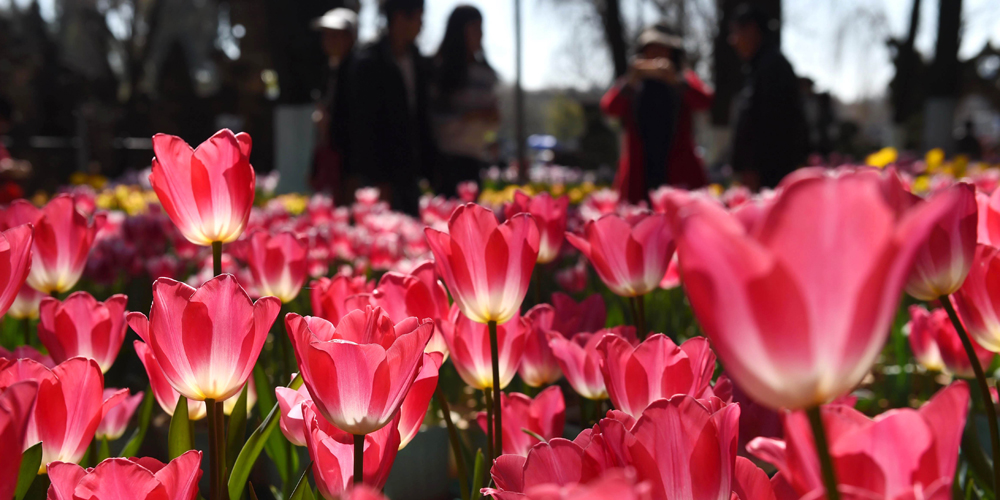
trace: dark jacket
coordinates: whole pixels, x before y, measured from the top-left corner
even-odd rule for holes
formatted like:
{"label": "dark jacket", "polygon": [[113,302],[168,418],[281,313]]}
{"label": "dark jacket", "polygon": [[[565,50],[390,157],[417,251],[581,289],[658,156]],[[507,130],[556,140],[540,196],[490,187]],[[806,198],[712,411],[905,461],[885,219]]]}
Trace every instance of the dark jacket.
{"label": "dark jacket", "polygon": [[363,48],[356,54],[347,69],[342,95],[346,93],[347,120],[346,173],[357,185],[374,185],[389,191],[393,208],[413,214],[417,212],[419,196],[418,180],[428,176],[434,162],[435,150],[428,115],[428,83],[430,79],[428,60],[421,56],[415,46],[411,48],[415,72],[416,102],[412,112],[402,74],[390,50],[387,37]]}
{"label": "dark jacket", "polygon": [[790,64],[775,45],[762,48],[747,67],[744,86],[738,98],[736,124],[732,145],[732,166],[735,172],[751,172],[757,174],[761,187],[774,187],[786,175],[804,163],[808,152],[808,129],[805,119],[798,80]]}

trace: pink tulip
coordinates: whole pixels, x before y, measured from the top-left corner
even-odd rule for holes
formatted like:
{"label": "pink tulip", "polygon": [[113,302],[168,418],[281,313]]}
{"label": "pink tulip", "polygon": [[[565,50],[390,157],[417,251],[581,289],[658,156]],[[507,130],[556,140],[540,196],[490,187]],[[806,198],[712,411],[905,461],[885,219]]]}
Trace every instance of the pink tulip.
{"label": "pink tulip", "polygon": [[197,245],[208,246],[216,242],[226,243],[237,240],[246,227],[254,199],[256,175],[249,161],[252,140],[247,133],[233,134],[229,129],[222,129],[194,150],[180,137],[157,133],[153,138],[154,155],[150,182],[165,212],[187,240]]}
{"label": "pink tulip", "polygon": [[552,294],[551,300],[555,313],[552,329],[568,338],[578,333],[585,332],[595,332],[606,327],[607,310],[603,297],[596,293],[577,303],[568,295],[557,292]]}
{"label": "pink tulip", "polygon": [[[149,345],[140,341],[134,341],[133,345],[140,360],[144,366],[155,398],[163,411],[168,415],[172,416],[181,395],[173,388],[153,354]],[[189,400],[187,403],[189,420],[196,421],[205,418],[207,414],[207,409],[204,401]]]}
{"label": "pink tulip", "polygon": [[347,301],[355,295],[371,291],[363,277],[351,277],[340,274],[331,278],[321,278],[312,282],[310,295],[313,315],[319,317],[336,324],[352,309],[348,307]]}
{"label": "pink tulip", "polygon": [[479,187],[477,181],[462,181],[457,184],[456,188],[456,192],[460,200],[466,203],[473,202],[478,198],[479,192]]}
{"label": "pink tulip", "polygon": [[[527,455],[532,446],[540,442],[537,438],[523,431],[528,430],[548,441],[562,436],[565,422],[565,404],[561,390],[558,386],[551,386],[539,393],[534,399],[519,393],[501,394],[501,408],[503,419],[503,448],[506,454]],[[488,432],[487,425],[487,416],[485,412],[478,412],[477,421],[484,432]]]}
{"label": "pink tulip", "polygon": [[917,299],[928,301],[953,293],[961,286],[970,270],[976,247],[977,227],[977,209],[975,191],[972,185],[963,182],[935,195],[939,197],[952,196],[959,198],[955,205],[955,210],[940,219],[933,229],[930,237],[917,253],[914,263],[905,287],[906,292]]}
{"label": "pink tulip", "polygon": [[97,233],[103,225],[105,220],[104,214],[98,214],[91,220],[76,210],[71,196],[65,194],[57,196],[47,203],[42,210],[42,216],[35,225],[34,234],[33,257],[27,281],[33,288],[44,293],[59,292],[66,292],[74,287],[82,274],[92,245]]}
{"label": "pink tulip", "polygon": [[680,266],[685,288],[695,314],[730,375],[753,399],[772,408],[800,409],[818,405],[849,392],[862,380],[881,350],[915,253],[926,241],[937,221],[955,209],[959,195],[939,196],[898,216],[884,197],[880,178],[867,172],[838,171],[830,174],[807,170],[790,176],[762,218],[748,229],[716,204],[693,199],[680,210],[677,223]]}
{"label": "pink tulip", "polygon": [[0,230],[5,230],[18,226],[26,224],[37,224],[43,215],[42,210],[38,208],[29,201],[22,198],[14,200],[0,211]]}
{"label": "pink tulip", "polygon": [[48,500],[125,500],[194,500],[198,495],[198,482],[202,474],[199,466],[203,455],[200,451],[190,450],[166,464],[151,458],[108,458],[92,469],[85,469],[74,463],[55,462],[50,465],[49,476],[51,483],[48,492]]}
{"label": "pink tulip", "polygon": [[963,285],[954,295],[954,303],[958,313],[971,338],[984,348],[993,352],[1000,352],[1000,296],[997,292],[997,280],[1000,275],[1000,249],[980,244],[976,249],[972,267]]}
{"label": "pink tulip", "polygon": [[[733,479],[733,494],[742,500],[778,500],[772,483],[774,480],[783,481],[779,474],[775,475],[774,479],[769,478],[767,474],[750,460],[742,456],[738,456],[735,463]],[[795,497],[792,496],[783,496],[782,499]]]}
{"label": "pink tulip", "polygon": [[563,290],[569,293],[579,293],[584,291],[588,284],[588,272],[585,258],[581,257],[573,266],[562,269],[555,273],[555,281]]}
{"label": "pink tulip", "polygon": [[384,274],[372,294],[371,301],[373,305],[381,307],[392,320],[397,322],[411,316],[420,319],[431,318],[436,324],[434,332],[425,352],[440,352],[447,358],[448,352],[441,327],[437,325],[448,318],[449,304],[447,292],[435,273],[433,262],[425,261],[412,270],[409,274],[390,272]]}
{"label": "pink tulip", "polygon": [[525,346],[518,371],[524,383],[532,387],[541,387],[555,382],[563,375],[548,343],[548,335],[553,332],[556,315],[555,309],[547,304],[539,304],[532,308],[525,316],[529,323],[530,327],[526,335]]}
{"label": "pink tulip", "polygon": [[49,352],[56,363],[60,363],[70,358],[79,356],[94,359],[105,373],[110,369],[120,350],[126,334],[125,311],[127,296],[119,294],[113,295],[104,302],[99,302],[87,292],[80,291],[72,294],[63,301],[48,297],[43,298],[40,307],[40,320],[38,328],[39,339]]}
{"label": "pink tulip", "polygon": [[423,357],[422,366],[406,395],[400,407],[400,420],[398,425],[401,441],[399,447],[403,448],[417,435],[425,418],[431,399],[436,391],[439,375],[439,370],[443,359],[440,353],[425,353]]}
{"label": "pink tulip", "polygon": [[286,327],[292,342],[304,382],[313,398],[318,411],[329,421],[344,431],[357,435],[369,434],[388,424],[397,412],[421,368],[424,349],[433,330],[433,324],[428,320],[421,322],[414,318],[407,318],[394,325],[381,309],[368,306],[363,310],[356,310],[347,314],[335,328],[333,324],[321,318],[300,316],[292,313],[285,317]]}
{"label": "pink tulip", "polygon": [[46,295],[36,290],[26,283],[21,286],[21,287],[9,309],[6,314],[11,317],[17,319],[37,319],[39,315],[39,307],[41,301]]}
{"label": "pink tulip", "polygon": [[13,499],[18,478],[22,457],[21,452],[37,395],[38,383],[34,381],[25,381],[9,385],[0,391],[0,449],[7,451],[5,458],[0,463],[0,499]]}
{"label": "pink tulip", "polygon": [[255,304],[231,274],[222,274],[210,280],[197,289],[167,278],[157,279],[153,284],[153,302],[148,320],[142,313],[134,312],[128,313],[128,323],[150,348],[164,375],[174,389],[190,400],[204,401],[210,399],[220,403],[241,391],[257,360],[269,330],[280,309],[280,301],[274,297],[262,297]]}
{"label": "pink tulip", "polygon": [[312,398],[306,386],[302,385],[297,390],[280,386],[275,388],[275,393],[280,413],[279,425],[282,432],[289,442],[296,446],[307,446],[304,416],[301,407],[303,402],[313,403]]}
{"label": "pink tulip", "polygon": [[128,390],[121,390],[106,399],[103,395],[103,376],[96,362],[85,358],[72,358],[50,370],[37,362],[25,359],[10,361],[0,368],[0,391],[18,382],[30,379],[38,383],[38,395],[35,408],[30,421],[22,449],[26,449],[42,441],[42,459],[39,473],[45,473],[47,463],[55,461],[79,462],[83,457],[102,418],[128,395]]}
{"label": "pink tulip", "polygon": [[660,283],[660,288],[668,290],[675,288],[681,285],[681,279],[679,269],[679,262],[676,252],[668,266],[666,273]]}
{"label": "pink tulip", "polygon": [[[303,403],[302,410],[306,424],[306,437],[309,454],[313,462],[313,475],[317,486],[324,499],[336,499],[340,493],[350,488],[353,483],[354,457],[354,436],[332,425],[316,412],[317,408],[313,404]],[[399,417],[397,413],[389,423],[373,433],[366,434],[363,451],[363,483],[380,490],[385,484],[399,448],[400,438],[396,423]]]}
{"label": "pink tulip", "polygon": [[[102,419],[95,432],[95,438],[111,441],[118,439],[123,435],[131,419],[141,402],[144,396],[144,392],[141,391],[125,398],[117,405],[109,409]],[[103,392],[103,398],[109,399],[120,391],[118,389],[110,388],[105,388]],[[129,390],[124,389],[127,395]]]}
{"label": "pink tulip", "polygon": [[710,386],[715,368],[715,356],[704,337],[695,337],[678,346],[668,337],[662,334],[654,334],[636,346],[621,336],[607,335],[598,343],[596,350],[601,354],[601,366],[609,396],[615,408],[638,419],[649,404],[660,399],[668,399],[679,394],[685,394],[700,399],[715,395]]}
{"label": "pink tulip", "polygon": [[379,490],[369,487],[362,483],[356,486],[351,485],[350,489],[339,496],[339,500],[388,500]]}
{"label": "pink tulip", "polygon": [[579,333],[568,339],[558,335],[549,335],[549,344],[560,367],[567,380],[577,394],[590,400],[602,400],[608,398],[608,393],[601,369],[601,355],[597,348],[603,337],[610,333],[623,338],[632,345],[638,343],[635,333],[635,328],[628,326],[620,326],[612,329],[602,330],[595,333]]}
{"label": "pink tulip", "polygon": [[514,200],[503,210],[509,219],[519,213],[528,213],[533,217],[538,226],[540,238],[537,262],[543,264],[553,262],[558,256],[564,240],[567,223],[567,210],[569,198],[565,195],[554,198],[547,192],[542,192],[534,196],[530,196],[521,191],[515,191]]}
{"label": "pink tulip", "polygon": [[[966,382],[958,381],[941,390],[919,410],[907,409],[890,410],[872,420],[850,407],[839,405],[826,405],[821,408],[830,452],[842,495],[850,492],[850,498],[904,499],[909,498],[949,498],[958,458],[959,447],[968,409],[969,396]],[[821,497],[824,488],[820,475],[820,468],[807,417],[802,411],[785,415],[785,441],[759,438],[748,444],[748,449],[757,457],[775,465],[787,486],[799,497]]]}
{"label": "pink tulip", "polygon": [[658,287],[665,274],[675,248],[671,229],[666,215],[650,213],[639,218],[637,222],[631,223],[616,215],[607,215],[585,224],[583,236],[567,233],[567,240],[589,259],[601,280],[616,294],[625,297],[637,297],[650,292]]}
{"label": "pink tulip", "polygon": [[[444,328],[445,336],[454,366],[463,380],[474,389],[483,390],[491,389],[494,384],[492,374],[492,363],[489,332],[487,325],[473,321],[460,312],[458,306],[454,305],[450,315],[452,328]],[[500,387],[505,388],[513,378],[521,361],[530,325],[527,319],[523,318],[516,312],[511,320],[497,326],[498,356]]]}
{"label": "pink tulip", "polygon": [[539,250],[539,230],[530,214],[517,214],[502,224],[498,223],[492,211],[470,202],[455,209],[448,223],[448,233],[426,227],[425,232],[428,243],[434,255],[439,274],[444,280],[455,302],[465,316],[475,322],[504,324],[516,316],[526,293]]}
{"label": "pink tulip", "polygon": [[0,359],[13,360],[24,358],[35,361],[50,369],[56,366],[51,357],[43,354],[33,347],[25,345],[14,347],[13,351],[8,351],[0,346]]}
{"label": "pink tulip", "polygon": [[[928,370],[945,371],[966,378],[974,378],[975,374],[960,338],[944,309],[936,309],[929,312],[922,306],[914,305],[909,308],[911,321],[906,325],[909,329],[909,343],[917,361]],[[974,339],[970,339],[981,367],[989,367],[995,354],[981,347]]]}
{"label": "pink tulip", "polygon": [[29,274],[32,263],[32,244],[33,238],[31,225],[26,224],[2,231],[0,235],[0,285],[0,313],[6,313],[10,309]]}
{"label": "pink tulip", "polygon": [[[554,484],[542,484],[527,488],[523,496],[516,497],[525,500],[647,500],[651,499],[651,485],[647,483],[636,484],[634,471],[627,469],[612,469],[586,483],[579,483],[563,486],[558,486]],[[502,494],[495,498],[505,498]],[[751,497],[747,500],[757,500]]]}
{"label": "pink tulip", "polygon": [[257,290],[263,295],[277,296],[283,303],[290,302],[298,295],[306,278],[307,264],[306,258],[308,249],[304,240],[297,237],[293,232],[287,231],[272,235],[265,231],[256,231],[250,234],[247,259]]}
{"label": "pink tulip", "polygon": [[994,190],[992,194],[988,194],[981,192],[976,192],[977,210],[978,214],[977,221],[977,243],[996,247],[1000,246],[1000,190]]}
{"label": "pink tulip", "polygon": [[604,462],[587,451],[585,442],[590,435],[582,435],[573,441],[557,437],[544,443],[537,444],[530,449],[527,456],[504,454],[494,461],[491,472],[495,488],[483,488],[484,495],[489,495],[498,500],[524,499],[524,493],[535,488],[573,487],[599,477],[606,467]]}

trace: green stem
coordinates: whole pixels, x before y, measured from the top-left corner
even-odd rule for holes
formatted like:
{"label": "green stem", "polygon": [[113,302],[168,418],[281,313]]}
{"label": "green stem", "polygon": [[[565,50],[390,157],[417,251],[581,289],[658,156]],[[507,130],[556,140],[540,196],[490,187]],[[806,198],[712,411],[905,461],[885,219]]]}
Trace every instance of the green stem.
{"label": "green stem", "polygon": [[222,241],[217,241],[212,243],[213,259],[213,273],[215,277],[222,274]]}
{"label": "green stem", "polygon": [[24,339],[24,346],[32,346],[32,335],[31,322],[30,318],[25,317],[22,320]]}
{"label": "green stem", "polygon": [[363,463],[364,457],[363,452],[364,450],[365,434],[354,435],[354,469],[353,484],[356,486],[363,483]]}
{"label": "green stem", "polygon": [[630,297],[631,311],[633,315],[633,323],[636,328],[636,335],[640,340],[644,340],[648,333],[645,326],[644,300],[644,296],[640,295],[635,297]]}
{"label": "green stem", "polygon": [[1000,430],[998,424],[996,411],[985,373],[980,363],[970,339],[954,308],[951,303],[950,296],[944,296],[939,300],[946,311],[960,338],[973,370],[981,392],[983,400],[989,427],[993,457],[993,471],[994,491],[1000,491]]}
{"label": "green stem", "polygon": [[826,437],[819,405],[815,406],[806,410],[806,411],[813,433],[816,451],[819,459],[823,480],[827,494],[826,496],[827,500],[839,500],[839,493],[836,476]]}
{"label": "green stem", "polygon": [[494,409],[490,389],[483,390],[487,413],[487,456],[489,456],[491,462],[494,455],[494,425],[493,425]]}
{"label": "green stem", "polygon": [[495,454],[491,456],[491,460],[495,459],[503,454],[502,427],[502,406],[499,367],[499,361],[497,327],[497,323],[492,320],[488,322],[490,337],[492,373],[493,383],[494,417],[494,445],[493,450]]}
{"label": "green stem", "polygon": [[226,484],[225,473],[226,468],[225,453],[226,444],[225,435],[224,402],[217,402],[213,399],[206,399],[207,418],[209,427],[210,488],[210,500],[225,500],[228,496],[228,488]]}
{"label": "green stem", "polygon": [[456,462],[458,477],[462,500],[468,500],[469,489],[468,484],[469,480],[466,461],[461,449],[461,445],[456,427],[451,417],[450,406],[439,385],[435,391],[435,397],[440,408],[448,431],[453,454]]}

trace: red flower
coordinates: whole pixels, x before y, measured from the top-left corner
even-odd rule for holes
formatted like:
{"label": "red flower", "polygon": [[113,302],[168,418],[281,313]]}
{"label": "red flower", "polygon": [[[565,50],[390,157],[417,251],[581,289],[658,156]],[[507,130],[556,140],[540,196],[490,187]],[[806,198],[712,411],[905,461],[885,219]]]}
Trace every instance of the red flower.
{"label": "red flower", "polygon": [[[958,334],[944,309],[936,309],[929,312],[922,306],[914,305],[909,308],[911,321],[906,325],[909,329],[909,343],[917,361],[929,370],[944,371],[966,378],[974,378],[975,374]],[[989,367],[995,354],[981,347],[974,339],[970,339],[981,367]]]}
{"label": "red flower", "polygon": [[298,295],[306,278],[307,266],[306,258],[308,249],[305,242],[292,232],[287,231],[272,235],[265,231],[254,231],[249,238],[247,260],[258,292],[264,295],[275,296],[284,303],[290,302]]}
{"label": "red flower", "polygon": [[39,339],[49,352],[55,362],[60,363],[70,358],[79,356],[94,359],[105,373],[109,370],[117,357],[126,334],[125,311],[127,296],[119,294],[113,295],[104,302],[99,302],[87,292],[72,293],[64,302],[47,296],[41,301],[38,331]]}
{"label": "red flower", "polygon": [[97,233],[104,224],[105,218],[104,214],[98,214],[91,220],[76,210],[73,199],[70,195],[63,194],[52,199],[42,210],[42,215],[35,224],[34,231],[33,259],[27,281],[35,289],[45,293],[56,292],[65,292],[73,288],[82,274],[92,245]]}
{"label": "red flower", "polygon": [[[353,483],[354,445],[354,436],[332,425],[316,412],[315,405],[305,402],[302,406],[306,430],[305,435],[310,456],[313,462],[313,474],[317,487],[324,498],[335,498],[342,492],[349,489]],[[399,448],[400,438],[397,428],[398,413],[391,422],[374,432],[366,434],[363,451],[364,467],[363,483],[379,490],[384,486]]]}
{"label": "red flower", "polygon": [[[444,328],[445,336],[454,366],[463,380],[474,389],[485,390],[493,387],[491,350],[488,326],[470,319],[460,312],[455,304],[450,315],[451,328]],[[511,320],[497,326],[498,359],[501,390],[506,387],[513,378],[521,362],[526,340],[531,324],[516,312]]]}
{"label": "red flower", "polygon": [[72,500],[85,498],[91,500],[194,500],[198,494],[198,482],[202,474],[200,467],[202,455],[200,451],[190,450],[166,464],[151,458],[109,458],[91,469],[85,469],[74,463],[56,462],[50,464],[49,477],[51,484],[48,491],[48,500]]}
{"label": "red flower", "polygon": [[10,309],[25,282],[32,264],[32,227],[29,223],[3,231],[0,235],[0,282],[2,286],[0,290],[0,312],[5,313]]}
{"label": "red flower", "polygon": [[14,497],[22,458],[22,451],[28,426],[30,422],[37,395],[38,383],[34,381],[24,381],[11,384],[4,389],[0,389],[0,448],[7,452],[4,460],[0,461],[0,498],[7,499]]}
{"label": "red flower", "polygon": [[626,297],[641,296],[657,288],[664,276],[675,248],[672,233],[666,215],[649,213],[641,216],[631,223],[616,215],[606,215],[586,223],[582,236],[566,233],[567,240],[587,257],[601,279],[615,294]]}

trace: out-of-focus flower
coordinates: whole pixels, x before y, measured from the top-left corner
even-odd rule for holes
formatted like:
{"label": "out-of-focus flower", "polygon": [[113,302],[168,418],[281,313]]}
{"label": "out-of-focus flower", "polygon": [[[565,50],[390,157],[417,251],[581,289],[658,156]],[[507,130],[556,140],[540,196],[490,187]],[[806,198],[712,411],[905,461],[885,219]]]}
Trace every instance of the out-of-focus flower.
{"label": "out-of-focus flower", "polygon": [[25,283],[21,287],[6,314],[16,319],[37,319],[39,314],[39,306],[42,299],[45,295]]}
{"label": "out-of-focus flower", "polygon": [[602,281],[616,294],[625,297],[636,297],[646,294],[658,287],[665,274],[675,247],[667,216],[663,214],[648,214],[631,224],[617,215],[608,215],[586,224],[582,237],[568,232],[567,240],[585,255],[594,267]]}
{"label": "out-of-focus flower", "polygon": [[[460,312],[456,304],[450,314],[451,328],[444,328],[445,339],[451,354],[451,360],[462,379],[473,388],[484,391],[493,388],[492,364],[489,329],[487,325],[470,319]],[[511,320],[497,326],[498,362],[501,389],[505,388],[513,378],[521,362],[527,334],[530,328],[530,323],[516,312]]]}
{"label": "out-of-focus flower", "polygon": [[524,383],[532,387],[541,387],[556,382],[562,375],[557,362],[548,343],[548,337],[554,330],[556,311],[550,304],[538,304],[528,311],[525,316],[529,323],[529,329],[526,334],[524,351],[518,371]]}
{"label": "out-of-focus flower", "polygon": [[334,324],[338,323],[350,310],[347,304],[348,299],[359,294],[369,292],[370,288],[363,276],[353,277],[340,274],[331,278],[321,278],[310,283],[311,290],[310,297],[314,316],[322,318]]}
{"label": "out-of-focus flower", "polygon": [[[111,441],[118,439],[123,435],[133,415],[144,397],[144,393],[141,391],[123,399],[120,403],[109,409],[102,419],[95,432],[95,438]],[[119,389],[109,388],[105,388],[103,394],[104,399],[108,399],[118,393]]]}
{"label": "out-of-focus flower", "polygon": [[[958,334],[944,309],[936,309],[929,312],[922,306],[914,305],[909,308],[911,321],[905,325],[909,332],[909,343],[917,361],[928,370],[945,371],[966,378],[973,378],[975,374]],[[974,339],[970,339],[981,367],[988,367],[996,354],[981,347]]]}
{"label": "out-of-focus flower", "polygon": [[271,236],[267,231],[256,231],[250,234],[247,259],[258,293],[277,297],[284,303],[290,302],[298,295],[306,278],[306,264],[307,248],[305,242],[288,230]]}
{"label": "out-of-focus flower", "polygon": [[117,357],[126,334],[125,311],[127,296],[120,294],[112,295],[104,302],[100,302],[87,292],[80,291],[72,294],[63,301],[48,297],[42,299],[40,307],[40,320],[37,335],[56,363],[78,356],[94,359],[105,373],[109,370]]}
{"label": "out-of-focus flower", "polygon": [[565,291],[571,293],[579,293],[586,289],[588,280],[586,261],[582,256],[574,265],[560,270],[555,273],[555,281]]}
{"label": "out-of-focus flower", "polygon": [[33,246],[32,225],[24,224],[3,231],[0,235],[0,261],[3,265],[3,274],[0,274],[0,313],[6,313],[11,307],[28,277],[32,263]]}
{"label": "out-of-focus flower", "polygon": [[549,334],[549,344],[565,377],[575,392],[588,399],[595,400],[608,399],[608,393],[601,369],[601,355],[596,347],[608,333],[621,337],[633,345],[639,344],[635,334],[635,328],[630,326],[620,326],[611,329],[603,330],[593,333],[578,333],[569,338],[553,334]]}
{"label": "out-of-focus flower", "polygon": [[578,303],[568,295],[556,291],[551,297],[552,305],[555,311],[555,315],[552,322],[552,329],[568,338],[583,332],[595,332],[604,328],[606,323],[607,309],[603,297],[595,293]]}
{"label": "out-of-focus flower", "polygon": [[32,287],[44,293],[65,292],[73,288],[79,279],[84,269],[88,255],[97,233],[104,224],[105,216],[99,213],[91,220],[76,210],[72,197],[68,195],[59,195],[48,202],[42,210],[42,217],[35,223],[33,253],[30,273],[27,280]]}
{"label": "out-of-focus flower", "polygon": [[906,292],[917,299],[928,301],[954,293],[961,286],[970,270],[976,247],[977,231],[977,208],[975,190],[969,183],[959,183],[934,196],[954,196],[960,199],[955,204],[955,210],[940,219],[933,229],[931,235],[917,252],[912,269],[905,286]]}
{"label": "out-of-focus flower", "polygon": [[[506,454],[512,454],[526,456],[531,447],[540,442],[534,435],[540,436],[546,441],[562,436],[565,420],[565,403],[559,386],[551,386],[542,391],[534,398],[518,393],[501,393],[500,407],[503,418],[503,448]],[[478,412],[477,421],[484,432],[488,432],[487,425],[487,416],[485,412]],[[528,434],[525,430],[534,434]]]}
{"label": "out-of-focus flower", "polygon": [[519,213],[530,213],[537,224],[540,237],[537,262],[543,264],[553,262],[558,255],[564,241],[567,224],[567,210],[569,199],[565,196],[554,198],[547,192],[540,193],[532,197],[521,191],[517,191],[514,196],[514,201],[503,210],[509,219]]}

